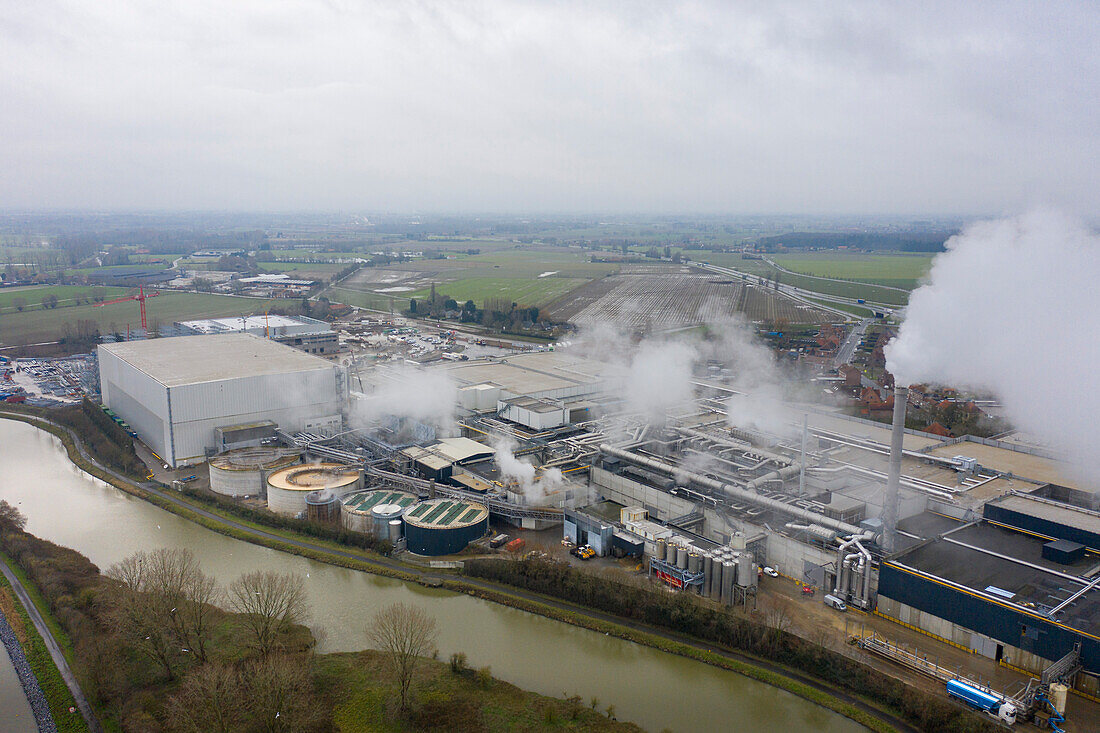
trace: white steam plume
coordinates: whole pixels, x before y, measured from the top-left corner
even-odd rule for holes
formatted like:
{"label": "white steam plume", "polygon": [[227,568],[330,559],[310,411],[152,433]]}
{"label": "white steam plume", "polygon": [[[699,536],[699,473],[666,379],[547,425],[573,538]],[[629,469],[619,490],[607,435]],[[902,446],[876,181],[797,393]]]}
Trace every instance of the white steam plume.
{"label": "white steam plume", "polygon": [[1015,218],[976,224],[947,241],[947,251],[934,259],[928,281],[912,294],[898,337],[886,346],[887,365],[900,386],[924,381],[990,390],[999,396],[1013,425],[1043,437],[1066,452],[1092,482],[1100,480],[1092,432],[1100,409],[1100,395],[1094,374],[1100,359],[1100,301],[1096,294],[1100,278],[1100,238],[1080,222],[1050,211],[1038,211]]}
{"label": "white steam plume", "polygon": [[556,468],[545,469],[537,480],[536,478],[537,468],[528,461],[516,457],[514,453],[515,443],[503,438],[494,444],[495,459],[502,476],[515,482],[529,504],[538,503],[548,495],[562,486],[564,480],[562,472]]}
{"label": "white steam plume", "polygon": [[686,404],[692,399],[694,388],[692,383],[693,365],[697,358],[697,351],[689,344],[677,341],[643,342],[634,354],[627,371],[625,385],[625,398],[628,410],[642,414],[650,425],[660,425],[664,423],[667,412],[671,409]]}
{"label": "white steam plume", "polygon": [[443,370],[426,370],[408,366],[402,366],[378,372],[376,376],[381,377],[373,391],[355,401],[353,419],[370,425],[380,419],[391,415],[410,419],[442,429],[448,428],[454,424],[457,398],[457,387],[449,373]]}

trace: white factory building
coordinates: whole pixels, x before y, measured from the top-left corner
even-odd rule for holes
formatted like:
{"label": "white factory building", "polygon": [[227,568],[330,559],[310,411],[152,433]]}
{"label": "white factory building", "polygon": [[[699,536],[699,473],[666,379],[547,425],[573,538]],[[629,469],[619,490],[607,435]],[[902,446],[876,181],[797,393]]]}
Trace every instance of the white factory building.
{"label": "white factory building", "polygon": [[308,431],[325,435],[340,432],[348,395],[346,368],[271,340],[242,332],[215,335],[145,340],[103,344],[98,347],[101,392],[104,404],[130,424],[142,440],[171,466],[203,462],[219,443],[215,431],[270,420],[287,432]]}

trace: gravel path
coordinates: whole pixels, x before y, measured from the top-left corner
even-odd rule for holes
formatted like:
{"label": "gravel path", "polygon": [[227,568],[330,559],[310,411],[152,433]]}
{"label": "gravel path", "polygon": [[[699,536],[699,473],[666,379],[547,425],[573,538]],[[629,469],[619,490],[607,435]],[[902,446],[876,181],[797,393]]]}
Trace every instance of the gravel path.
{"label": "gravel path", "polygon": [[46,698],[40,687],[32,669],[15,634],[4,615],[0,610],[0,639],[8,653],[35,718],[38,728],[41,733],[57,732],[57,728],[52,718]]}

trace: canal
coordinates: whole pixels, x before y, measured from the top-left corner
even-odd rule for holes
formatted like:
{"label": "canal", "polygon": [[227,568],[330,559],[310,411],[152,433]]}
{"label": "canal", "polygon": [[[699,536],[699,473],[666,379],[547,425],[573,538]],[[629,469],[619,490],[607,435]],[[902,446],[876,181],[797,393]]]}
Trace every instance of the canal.
{"label": "canal", "polygon": [[[417,605],[431,613],[438,622],[440,657],[446,660],[452,652],[465,652],[472,667],[490,666],[495,677],[549,696],[580,694],[585,701],[597,697],[603,706],[614,704],[617,717],[637,723],[648,730],[695,731],[737,727],[741,729],[809,730],[837,733],[866,730],[853,721],[782,690],[718,668],[644,646],[468,596],[327,565],[220,535],[118,490],[82,472],[70,462],[60,442],[53,436],[21,422],[0,419],[0,497],[17,506],[28,518],[27,531],[83,553],[102,569],[136,551],[168,547],[190,548],[206,570],[225,584],[245,571],[271,569],[304,575],[313,614],[308,622],[318,636],[320,652],[351,651],[367,648],[366,629],[374,611],[397,600]],[[9,677],[0,674],[0,687],[10,687]]]}

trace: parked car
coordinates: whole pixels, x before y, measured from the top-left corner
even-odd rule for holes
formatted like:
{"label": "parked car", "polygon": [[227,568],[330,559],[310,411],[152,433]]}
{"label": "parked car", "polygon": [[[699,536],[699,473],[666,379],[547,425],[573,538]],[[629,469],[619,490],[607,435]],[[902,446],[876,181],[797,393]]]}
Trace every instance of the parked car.
{"label": "parked car", "polygon": [[779,577],[779,573],[773,568],[769,566],[765,566],[763,569],[763,573],[769,576],[774,578]]}

